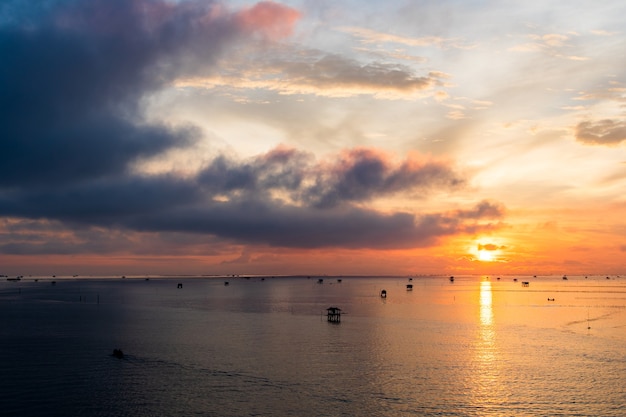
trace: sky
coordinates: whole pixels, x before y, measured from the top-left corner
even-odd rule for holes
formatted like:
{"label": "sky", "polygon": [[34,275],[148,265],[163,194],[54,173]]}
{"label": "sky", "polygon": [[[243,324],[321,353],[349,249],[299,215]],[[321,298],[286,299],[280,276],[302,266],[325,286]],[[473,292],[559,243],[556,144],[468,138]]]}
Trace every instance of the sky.
{"label": "sky", "polygon": [[430,0],[347,1],[65,0],[10,0],[0,3],[0,275],[268,274],[338,275],[503,274],[626,274],[626,34],[623,23],[626,7],[624,1],[518,1]]}

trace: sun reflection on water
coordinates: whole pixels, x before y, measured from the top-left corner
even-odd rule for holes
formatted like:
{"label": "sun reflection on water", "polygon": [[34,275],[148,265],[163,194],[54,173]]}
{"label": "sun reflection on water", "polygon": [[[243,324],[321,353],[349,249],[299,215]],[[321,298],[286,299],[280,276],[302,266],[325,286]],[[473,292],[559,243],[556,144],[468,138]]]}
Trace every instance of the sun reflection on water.
{"label": "sun reflection on water", "polygon": [[492,285],[490,281],[481,281],[478,296],[479,317],[478,322],[478,332],[475,344],[475,351],[473,373],[473,400],[476,406],[482,409],[489,409],[497,404],[499,400],[498,395],[500,376],[500,367],[498,361],[497,339],[493,309],[493,304]]}
{"label": "sun reflection on water", "polygon": [[489,366],[495,362],[496,358],[496,350],[493,309],[492,300],[492,291],[491,282],[483,280],[480,284],[480,293],[479,297],[480,315],[479,339],[477,343],[477,353],[480,365],[485,367],[484,371],[489,372]]}
{"label": "sun reflection on water", "polygon": [[491,282],[487,281],[482,281],[480,287],[480,298],[479,302],[480,306],[480,316],[481,332],[485,327],[492,326],[493,322],[492,295]]}

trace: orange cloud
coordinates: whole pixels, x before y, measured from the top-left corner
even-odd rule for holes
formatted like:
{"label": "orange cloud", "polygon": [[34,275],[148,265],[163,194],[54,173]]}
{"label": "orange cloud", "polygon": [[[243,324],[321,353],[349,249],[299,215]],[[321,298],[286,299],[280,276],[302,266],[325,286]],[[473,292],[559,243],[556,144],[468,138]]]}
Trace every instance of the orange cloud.
{"label": "orange cloud", "polygon": [[255,32],[271,39],[278,39],[286,37],[292,34],[295,23],[301,16],[300,12],[287,6],[269,1],[261,1],[253,6],[242,10],[235,17],[237,23],[244,31]]}

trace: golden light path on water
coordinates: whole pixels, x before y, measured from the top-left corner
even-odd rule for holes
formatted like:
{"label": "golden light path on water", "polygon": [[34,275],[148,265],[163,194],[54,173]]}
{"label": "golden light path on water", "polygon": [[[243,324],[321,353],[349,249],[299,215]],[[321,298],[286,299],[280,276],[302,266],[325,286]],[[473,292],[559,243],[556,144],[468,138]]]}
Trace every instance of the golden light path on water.
{"label": "golden light path on water", "polygon": [[475,407],[479,409],[488,409],[496,404],[499,400],[498,387],[499,389],[499,363],[497,343],[497,338],[494,320],[492,286],[490,281],[481,281],[478,293],[479,316],[478,327],[478,335],[475,344],[475,362],[473,367],[473,381],[471,381],[474,393],[473,398]]}

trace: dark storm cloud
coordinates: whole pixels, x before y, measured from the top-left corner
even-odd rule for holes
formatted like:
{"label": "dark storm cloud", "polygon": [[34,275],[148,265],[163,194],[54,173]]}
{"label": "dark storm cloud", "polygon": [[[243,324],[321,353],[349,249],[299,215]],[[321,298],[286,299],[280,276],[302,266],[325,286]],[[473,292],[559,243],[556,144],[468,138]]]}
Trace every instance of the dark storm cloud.
{"label": "dark storm cloud", "polygon": [[580,122],[576,127],[575,134],[577,141],[591,145],[603,145],[610,146],[617,145],[625,141],[626,141],[626,122],[609,119],[606,119],[595,122],[589,121]]}
{"label": "dark storm cloud", "polygon": [[308,207],[283,206],[271,205],[256,201],[243,201],[212,205],[204,205],[200,208],[184,209],[170,214],[167,219],[142,216],[135,228],[140,229],[144,228],[151,229],[156,225],[167,230],[186,230],[194,232],[213,234],[235,240],[281,247],[314,248],[327,247],[362,248],[399,248],[424,246],[441,236],[460,232],[460,228],[448,225],[438,219],[435,223],[428,218],[420,219],[409,213],[394,213],[387,215],[371,210],[351,206],[329,210],[320,210]]}
{"label": "dark storm cloud", "polygon": [[190,73],[211,61],[224,45],[249,29],[240,27],[231,15],[210,19],[212,2],[184,2],[176,5],[156,0],[91,0],[44,2],[12,1],[0,6],[0,158],[3,173],[0,177],[0,186],[17,186],[21,184],[60,183],[118,174],[139,157],[150,157],[173,147],[186,146],[196,135],[194,129],[176,129],[169,126],[142,123],[141,98],[162,87],[180,73]]}
{"label": "dark storm cloud", "polygon": [[104,226],[123,226],[136,216],[141,216],[147,213],[159,213],[173,206],[184,205],[200,200],[200,190],[194,186],[194,182],[181,180],[171,176],[149,177],[137,177],[130,176],[116,179],[84,182],[63,187],[47,188],[33,188],[8,191],[0,195],[0,214],[13,217],[46,218],[63,221],[69,223]]}

